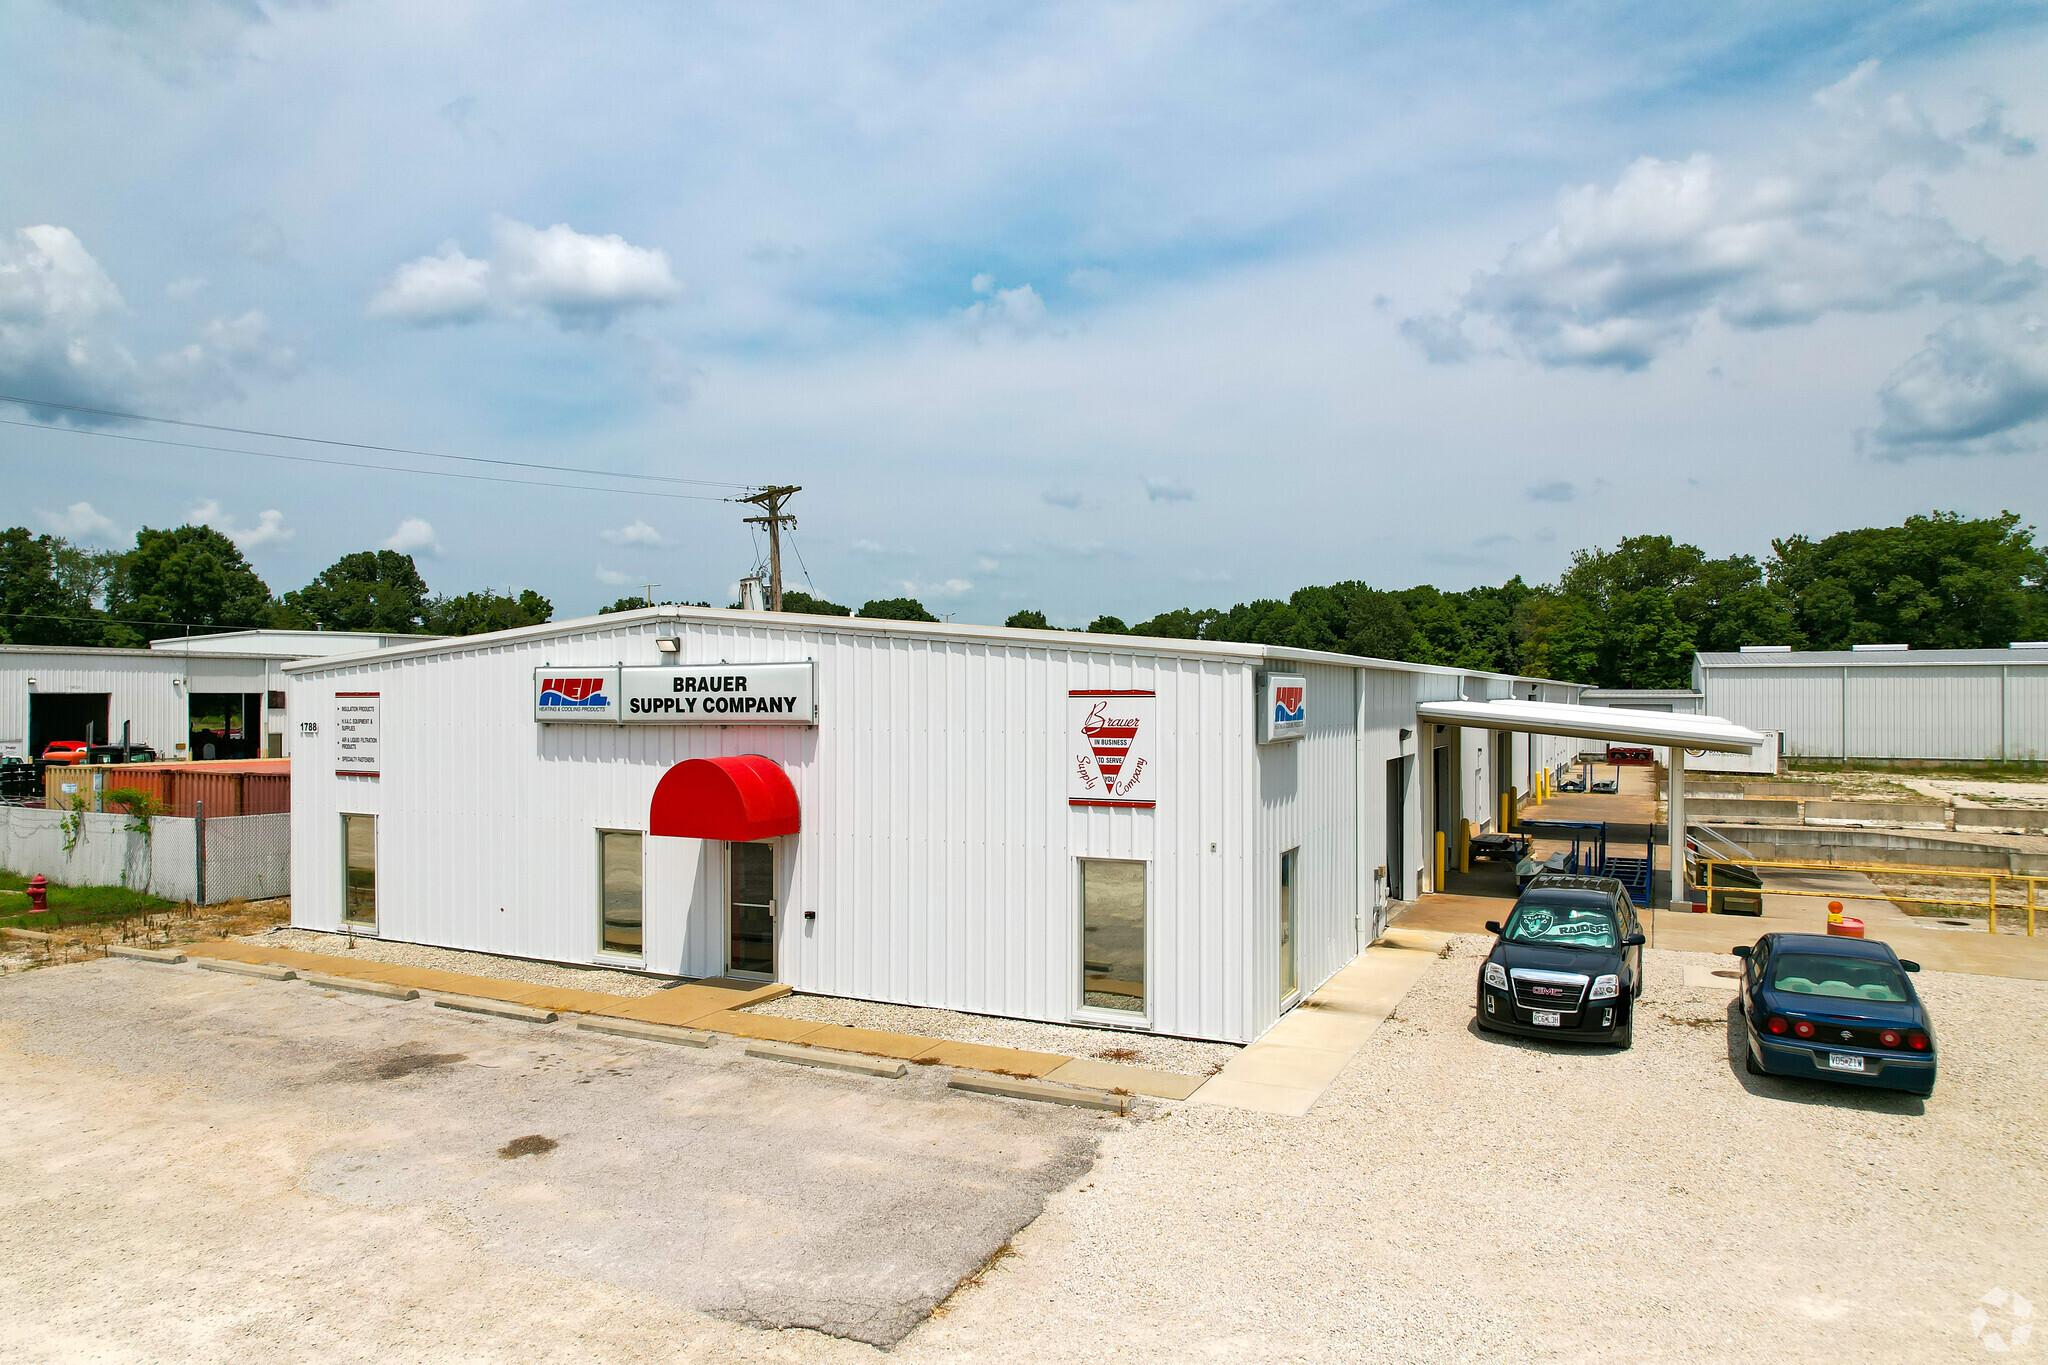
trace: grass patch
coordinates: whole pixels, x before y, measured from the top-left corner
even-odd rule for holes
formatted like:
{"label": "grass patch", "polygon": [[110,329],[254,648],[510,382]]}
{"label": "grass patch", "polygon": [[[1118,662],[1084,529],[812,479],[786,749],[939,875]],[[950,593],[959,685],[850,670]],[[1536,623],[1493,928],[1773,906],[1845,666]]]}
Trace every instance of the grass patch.
{"label": "grass patch", "polygon": [[26,891],[28,876],[0,869],[0,926],[44,931],[103,920],[176,912],[181,904],[121,887],[92,887],[48,886],[48,910],[40,914],[28,913]]}

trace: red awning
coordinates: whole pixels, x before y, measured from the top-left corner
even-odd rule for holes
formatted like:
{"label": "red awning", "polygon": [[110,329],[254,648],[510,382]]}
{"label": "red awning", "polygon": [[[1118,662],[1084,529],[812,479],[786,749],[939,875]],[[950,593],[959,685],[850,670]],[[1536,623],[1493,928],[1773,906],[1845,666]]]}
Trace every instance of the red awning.
{"label": "red awning", "polygon": [[654,835],[740,842],[796,833],[799,828],[798,798],[789,777],[777,763],[761,754],[684,761],[668,770],[657,785],[650,805],[649,832]]}

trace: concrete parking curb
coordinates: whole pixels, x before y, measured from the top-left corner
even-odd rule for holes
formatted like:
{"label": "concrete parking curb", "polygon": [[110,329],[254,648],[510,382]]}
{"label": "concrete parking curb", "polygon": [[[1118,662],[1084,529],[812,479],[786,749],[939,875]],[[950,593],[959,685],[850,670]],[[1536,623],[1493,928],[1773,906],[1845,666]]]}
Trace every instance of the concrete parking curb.
{"label": "concrete parking curb", "polygon": [[436,1007],[533,1023],[553,1023],[560,1017],[556,1012],[502,1001],[470,997],[440,996],[433,1001]]}
{"label": "concrete parking curb", "polygon": [[581,1030],[669,1044],[702,1048],[712,1046],[713,1035],[697,1030],[673,1026],[598,1016],[581,1016],[576,1021],[576,1027]]}
{"label": "concrete parking curb", "polygon": [[1131,1105],[1130,1096],[1023,1079],[977,1075],[973,1076],[955,1075],[948,1083],[950,1088],[976,1093],[1059,1104],[1123,1114],[1128,1113]]}
{"label": "concrete parking curb", "polygon": [[772,1042],[755,1042],[745,1049],[747,1056],[818,1068],[837,1070],[874,1077],[890,1079],[900,1078],[907,1074],[908,1066],[904,1061]]}
{"label": "concrete parking curb", "polygon": [[319,988],[355,993],[402,1001],[416,1000],[420,993],[414,988],[382,982],[370,981],[316,974],[304,974],[299,978],[304,982]]}
{"label": "concrete parking curb", "polygon": [[110,956],[125,958],[167,965],[183,964],[188,960],[183,953],[167,949],[160,950],[121,945],[114,945],[109,948]]}
{"label": "concrete parking curb", "polygon": [[201,959],[196,964],[200,969],[240,975],[274,981],[288,981],[297,979],[298,973],[293,969],[258,963],[253,963],[222,959]]}

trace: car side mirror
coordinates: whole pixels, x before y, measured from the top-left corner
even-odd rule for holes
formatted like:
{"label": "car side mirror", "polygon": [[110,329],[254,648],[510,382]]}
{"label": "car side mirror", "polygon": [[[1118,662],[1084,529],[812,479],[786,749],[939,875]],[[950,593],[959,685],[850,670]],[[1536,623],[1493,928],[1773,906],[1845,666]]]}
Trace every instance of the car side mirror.
{"label": "car side mirror", "polygon": [[1733,955],[1739,958],[1749,958],[1752,954],[1752,947],[1749,945],[1736,945],[1730,950]]}
{"label": "car side mirror", "polygon": [[1623,947],[1637,947],[1645,945],[1647,941],[1645,935],[1639,932],[1626,935],[1622,941]]}
{"label": "car side mirror", "polygon": [[1499,935],[1502,931],[1502,924],[1498,921],[1490,920],[1485,922],[1484,928],[1487,932]]}
{"label": "car side mirror", "polygon": [[1921,969],[1920,964],[1914,961],[1901,959],[1899,962],[1900,967],[1905,971],[1911,973],[1918,973]]}

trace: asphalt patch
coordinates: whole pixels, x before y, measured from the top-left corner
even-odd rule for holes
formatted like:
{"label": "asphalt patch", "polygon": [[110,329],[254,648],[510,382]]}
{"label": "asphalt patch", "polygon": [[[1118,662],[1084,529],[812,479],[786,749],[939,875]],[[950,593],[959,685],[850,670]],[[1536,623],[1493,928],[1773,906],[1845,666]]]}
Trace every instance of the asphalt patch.
{"label": "asphalt patch", "polygon": [[467,1060],[467,1054],[421,1052],[412,1047],[403,1047],[342,1064],[331,1069],[323,1079],[333,1083],[367,1083],[402,1079],[421,1072],[443,1069]]}

